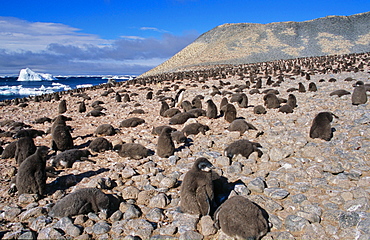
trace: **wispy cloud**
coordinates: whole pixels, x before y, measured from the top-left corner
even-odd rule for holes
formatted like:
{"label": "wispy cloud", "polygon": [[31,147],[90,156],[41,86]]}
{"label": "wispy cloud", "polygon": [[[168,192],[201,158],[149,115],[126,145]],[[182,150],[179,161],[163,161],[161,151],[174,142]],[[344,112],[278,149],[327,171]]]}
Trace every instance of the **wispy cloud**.
{"label": "wispy cloud", "polygon": [[160,29],[153,27],[141,27],[140,30],[144,30],[144,31],[148,30],[162,33],[167,33],[170,32],[162,29]]}
{"label": "wispy cloud", "polygon": [[[0,75],[20,72],[19,69],[27,67],[40,69],[55,74],[104,73],[126,73],[139,74],[152,68],[169,58],[193,41],[198,35],[195,31],[179,36],[174,35],[163,31],[161,38],[145,38],[138,36],[122,36],[118,39],[103,39],[96,35],[83,33],[81,29],[58,23],[30,22],[16,18],[6,17],[0,17]],[[162,31],[156,28],[146,30],[154,30]]]}

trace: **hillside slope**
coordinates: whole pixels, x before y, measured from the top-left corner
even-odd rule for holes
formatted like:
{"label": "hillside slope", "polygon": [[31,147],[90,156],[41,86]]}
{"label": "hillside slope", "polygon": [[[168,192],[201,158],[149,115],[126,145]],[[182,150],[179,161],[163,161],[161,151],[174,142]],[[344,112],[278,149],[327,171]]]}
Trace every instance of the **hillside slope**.
{"label": "hillside slope", "polygon": [[193,66],[223,64],[239,64],[261,62],[283,59],[339,54],[370,52],[370,12],[348,16],[332,16],[301,22],[284,22],[265,24],[246,23],[228,24],[221,25],[203,34],[191,44],[162,64],[143,74],[142,76],[147,76],[154,75],[165,72],[170,72],[183,70]]}

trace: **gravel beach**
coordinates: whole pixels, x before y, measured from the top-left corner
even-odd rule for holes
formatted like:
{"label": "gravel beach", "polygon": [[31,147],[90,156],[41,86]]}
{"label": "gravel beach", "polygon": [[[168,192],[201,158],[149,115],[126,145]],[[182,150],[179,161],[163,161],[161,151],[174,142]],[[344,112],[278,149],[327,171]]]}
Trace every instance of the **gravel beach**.
{"label": "gravel beach", "polygon": [[[26,123],[35,129],[47,132],[53,123],[36,124],[35,119],[42,117],[54,118],[59,115],[57,108],[61,99],[67,100],[67,110],[63,115],[73,119],[66,124],[73,128],[72,136],[75,148],[88,149],[89,142],[98,137],[93,134],[101,124],[110,124],[119,131],[111,136],[102,136],[114,144],[122,142],[138,143],[153,151],[153,155],[138,160],[120,156],[113,150],[92,154],[89,161],[76,161],[71,168],[57,170],[57,177],[47,179],[46,195],[39,199],[29,194],[9,196],[10,181],[15,176],[18,167],[14,158],[0,160],[0,236],[4,239],[20,238],[97,239],[132,239],[136,236],[142,239],[230,239],[222,231],[214,228],[212,219],[208,216],[199,216],[182,213],[179,207],[181,181],[196,159],[204,156],[216,167],[214,171],[226,179],[234,189],[232,194],[238,194],[246,197],[268,212],[271,229],[262,239],[370,239],[370,104],[352,105],[350,94],[339,97],[330,93],[341,88],[352,94],[356,81],[370,82],[369,53],[321,58],[312,58],[246,65],[193,68],[188,72],[145,78],[83,91],[91,99],[85,99],[75,91],[60,95],[60,100],[41,101],[26,101],[27,106],[0,104],[0,130],[11,132],[9,120]],[[185,124],[170,125],[180,131],[186,124],[197,122],[210,127],[204,134],[188,135],[189,143],[176,143],[174,157],[160,158],[156,153],[158,135],[151,134],[153,127],[169,124],[169,118],[158,115],[163,97],[175,97],[175,86],[186,89],[184,100],[192,101],[195,96],[202,95],[202,109],[207,110],[206,101],[211,98],[218,108],[223,97],[230,99],[233,92],[246,93],[249,107],[241,108],[234,102],[238,116],[257,128],[243,133],[227,131],[229,124],[222,116],[211,120],[205,116],[189,119]],[[67,194],[84,187],[97,187],[116,200],[116,208],[111,208],[108,214],[92,213],[59,219],[48,216],[51,206]],[[279,90],[278,98],[288,99],[289,93],[297,97],[297,107],[287,114],[274,109],[267,109],[267,114],[254,114],[254,106],[264,105],[262,92],[267,89]],[[313,118],[320,112],[328,111],[336,115],[331,125],[334,130],[331,141],[310,138],[309,133]],[[247,139],[261,144],[262,157],[258,157],[256,151],[247,158],[239,155],[230,160],[224,154],[225,148],[231,143],[241,139]],[[145,123],[129,128],[119,127],[122,121],[132,117],[144,118]],[[101,100],[104,116],[85,116],[93,109],[91,103]],[[35,146],[51,146],[51,133],[34,138]],[[257,79],[262,79],[262,86],[255,95],[250,93]],[[116,93],[129,95],[130,101],[116,102]],[[1,137],[0,142],[3,148],[15,140],[10,137]],[[77,103],[84,100],[87,108],[86,112],[79,113]],[[283,80],[280,84],[265,85],[269,75],[276,84],[281,75]],[[317,92],[307,91],[310,82],[316,83]],[[305,86],[307,92],[298,92],[299,81]],[[212,86],[216,86],[222,94],[213,94]],[[153,99],[146,99],[149,91],[153,91]],[[130,113],[137,109],[142,109],[144,113]],[[289,92],[290,87],[298,90]],[[245,84],[252,81],[249,87]]]}

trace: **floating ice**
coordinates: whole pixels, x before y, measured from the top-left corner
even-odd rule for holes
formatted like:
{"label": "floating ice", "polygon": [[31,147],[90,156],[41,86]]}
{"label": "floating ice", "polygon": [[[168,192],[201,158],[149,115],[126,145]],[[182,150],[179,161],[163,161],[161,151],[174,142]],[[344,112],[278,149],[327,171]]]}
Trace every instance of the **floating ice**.
{"label": "floating ice", "polygon": [[18,77],[17,81],[35,81],[52,80],[58,80],[50,74],[42,73],[37,73],[28,68],[24,69],[21,69]]}
{"label": "floating ice", "polygon": [[53,83],[51,87],[46,87],[42,85],[38,88],[25,88],[21,86],[23,85],[13,86],[0,86],[0,95],[5,95],[9,96],[14,95],[23,95],[28,96],[28,95],[32,96],[46,94],[55,92],[60,91],[70,90],[71,88],[70,86],[62,84]]}
{"label": "floating ice", "polygon": [[80,85],[76,85],[76,88],[84,88],[91,87],[94,85],[90,84],[82,84]]}

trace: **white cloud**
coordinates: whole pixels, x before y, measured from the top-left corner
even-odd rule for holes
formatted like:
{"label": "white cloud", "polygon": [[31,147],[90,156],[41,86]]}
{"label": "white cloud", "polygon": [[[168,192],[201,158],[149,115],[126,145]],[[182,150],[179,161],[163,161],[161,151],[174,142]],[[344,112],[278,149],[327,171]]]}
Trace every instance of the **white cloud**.
{"label": "white cloud", "polygon": [[[171,57],[196,39],[199,33],[193,32],[189,32],[181,36],[177,36],[164,32],[160,39],[154,38],[145,38],[138,36],[121,36],[121,38],[112,40],[103,39],[96,35],[83,33],[81,29],[58,23],[34,22],[25,21],[17,18],[7,17],[0,17],[0,74],[12,74],[20,71],[19,69],[27,67],[41,69],[54,74],[67,74],[71,73],[76,74],[83,73],[78,71],[97,73],[126,73],[139,74],[156,66]],[[146,30],[153,30],[164,31],[156,28],[149,28]]]}
{"label": "white cloud", "polygon": [[82,46],[88,44],[93,44],[97,46],[111,44],[113,41],[99,38],[97,35],[89,34],[79,33],[80,29],[71,27],[63,24],[57,23],[35,22],[30,22],[10,17],[0,17],[0,38],[1,48],[11,51],[18,51],[22,50],[31,51],[40,51],[45,50],[49,44],[55,43],[72,44],[70,45]]}
{"label": "white cloud", "polygon": [[162,33],[167,33],[168,31],[161,29],[160,29],[153,27],[141,27],[140,30],[149,30]]}

